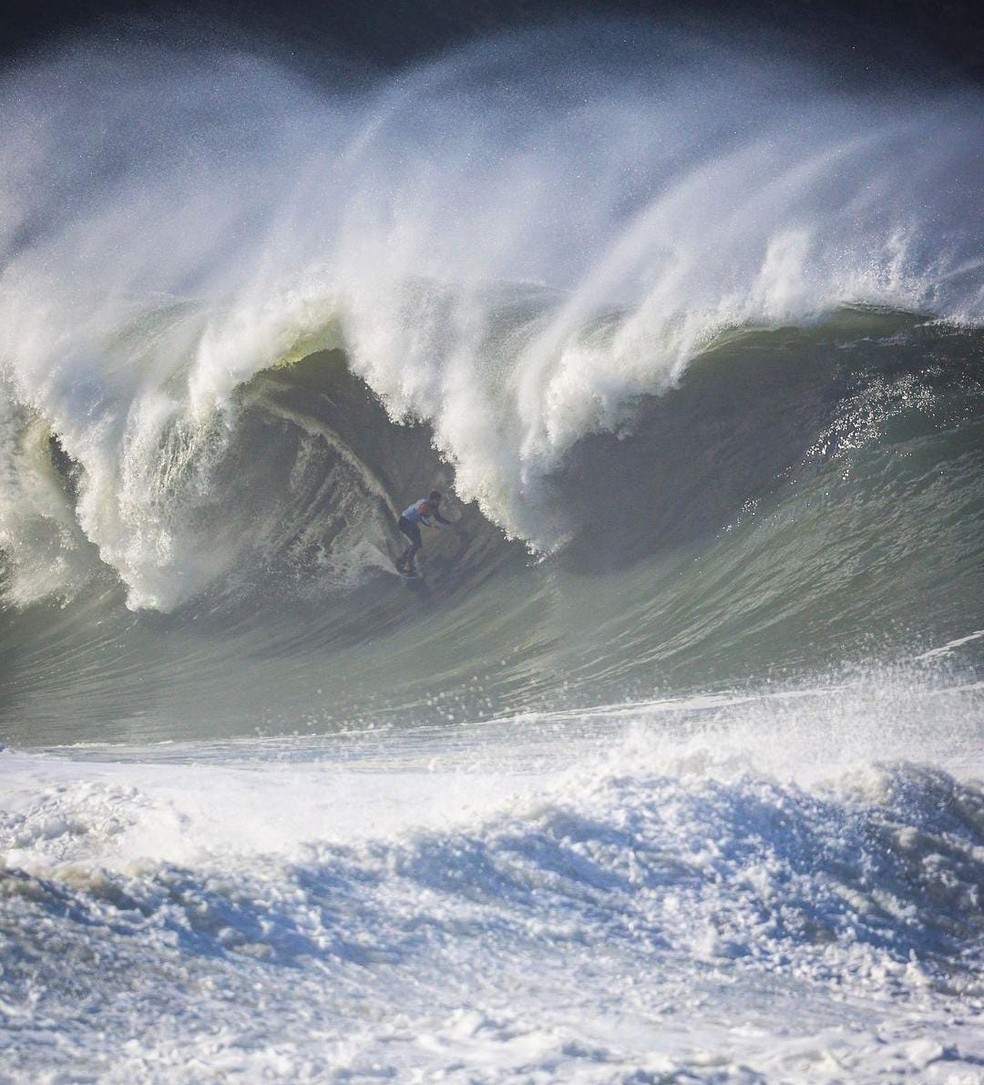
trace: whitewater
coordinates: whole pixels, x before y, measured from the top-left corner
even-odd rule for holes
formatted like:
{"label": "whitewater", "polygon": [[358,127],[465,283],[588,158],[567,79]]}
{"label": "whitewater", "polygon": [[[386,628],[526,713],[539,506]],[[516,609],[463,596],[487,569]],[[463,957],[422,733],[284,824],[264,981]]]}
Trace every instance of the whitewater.
{"label": "whitewater", "polygon": [[[176,32],[67,39],[5,69],[0,84],[0,1081],[911,1082],[984,1083],[984,744],[984,265],[981,88],[909,66],[818,54],[808,63],[724,31],[587,19],[485,38],[382,75],[325,52],[301,57],[254,43],[202,48]],[[426,533],[418,584],[395,575],[398,511],[438,486],[454,527]]]}

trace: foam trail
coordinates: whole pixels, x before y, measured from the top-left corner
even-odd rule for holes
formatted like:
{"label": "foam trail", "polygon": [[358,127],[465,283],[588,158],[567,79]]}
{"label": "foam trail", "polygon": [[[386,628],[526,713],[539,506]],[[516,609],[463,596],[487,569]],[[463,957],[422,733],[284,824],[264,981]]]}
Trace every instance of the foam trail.
{"label": "foam trail", "polygon": [[974,149],[981,126],[980,92],[847,92],[771,61],[759,64],[707,41],[635,28],[630,48],[622,31],[586,26],[542,36],[496,39],[416,72],[342,94],[297,79],[256,56],[81,44],[42,62],[26,64],[4,81],[1,319],[8,339],[5,366],[14,398],[50,426],[79,468],[77,519],[84,533],[127,586],[130,606],[169,609],[208,586],[240,557],[233,533],[206,561],[194,526],[207,514],[237,420],[232,394],[262,368],[320,347],[341,345],[393,415],[426,418],[455,473],[457,490],[508,531],[545,550],[557,544],[566,527],[545,517],[537,499],[541,481],[584,433],[623,424],[633,397],[672,386],[691,357],[723,329],[746,324],[811,321],[845,300],[915,309],[974,324],[982,315],[980,198]]}

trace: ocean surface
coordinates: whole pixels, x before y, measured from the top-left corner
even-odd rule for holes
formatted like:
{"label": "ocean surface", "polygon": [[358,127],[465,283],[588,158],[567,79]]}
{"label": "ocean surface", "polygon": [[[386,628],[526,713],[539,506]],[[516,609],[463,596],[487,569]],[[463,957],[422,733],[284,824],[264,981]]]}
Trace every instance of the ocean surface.
{"label": "ocean surface", "polygon": [[[224,48],[183,33],[73,36],[9,63],[0,79],[0,1080],[6,1082],[884,1083],[984,1084],[984,91],[956,78],[762,49],[713,31],[584,17],[572,23],[483,36],[381,73],[325,50],[314,60],[238,40]],[[416,583],[396,575],[399,511],[437,486],[451,527],[426,530]]]}

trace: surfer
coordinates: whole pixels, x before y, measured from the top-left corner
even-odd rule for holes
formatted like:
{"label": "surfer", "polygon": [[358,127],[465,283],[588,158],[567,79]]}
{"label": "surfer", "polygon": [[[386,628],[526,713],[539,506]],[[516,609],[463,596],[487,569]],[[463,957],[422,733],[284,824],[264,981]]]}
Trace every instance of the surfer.
{"label": "surfer", "polygon": [[428,496],[413,503],[400,515],[397,525],[400,531],[410,539],[410,544],[396,562],[396,569],[405,576],[414,577],[418,575],[413,563],[416,555],[422,546],[420,524],[433,527],[432,520],[449,527],[452,523],[441,515],[439,509],[443,495],[435,489]]}

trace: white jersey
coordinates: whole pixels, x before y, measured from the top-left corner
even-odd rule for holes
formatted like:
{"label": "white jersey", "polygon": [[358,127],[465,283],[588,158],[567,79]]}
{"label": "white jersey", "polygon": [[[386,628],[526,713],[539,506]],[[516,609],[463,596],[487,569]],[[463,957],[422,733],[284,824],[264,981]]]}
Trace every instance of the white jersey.
{"label": "white jersey", "polygon": [[401,517],[414,524],[422,522],[429,525],[429,517],[436,511],[432,503],[427,499],[420,499],[402,512]]}

